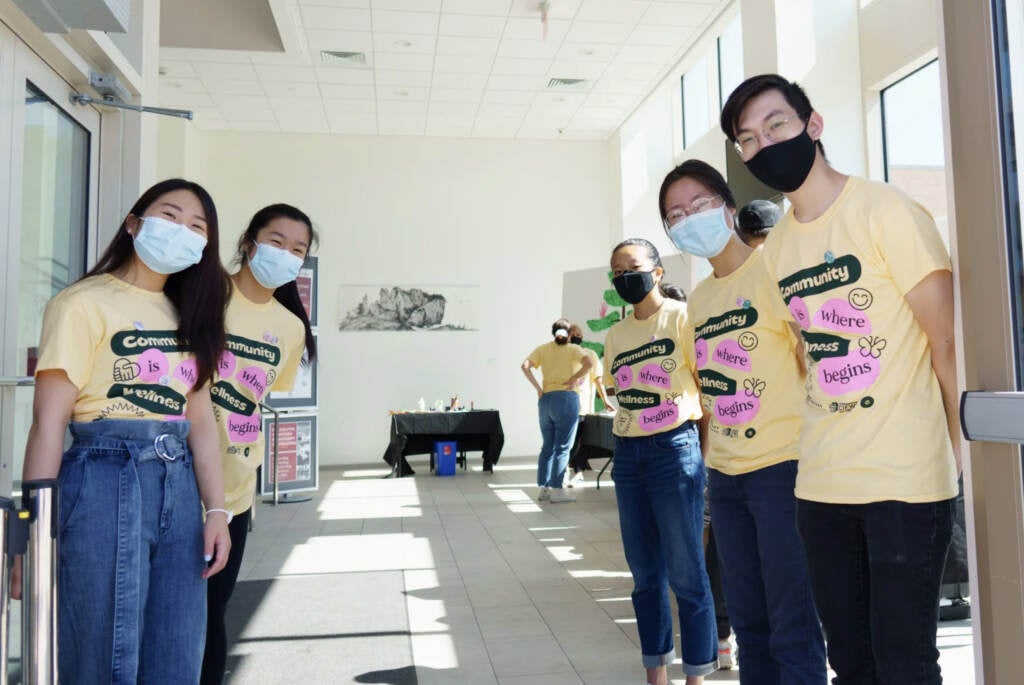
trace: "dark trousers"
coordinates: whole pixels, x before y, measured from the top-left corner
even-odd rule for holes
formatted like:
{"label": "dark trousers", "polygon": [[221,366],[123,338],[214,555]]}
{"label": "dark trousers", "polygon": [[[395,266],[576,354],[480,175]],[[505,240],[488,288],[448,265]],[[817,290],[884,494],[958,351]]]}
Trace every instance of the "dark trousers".
{"label": "dark trousers", "polygon": [[797,461],[787,461],[747,473],[732,476],[709,468],[709,498],[732,626],[737,636],[741,682],[745,685],[822,685],[826,682],[825,646],[811,591],[804,552],[796,527],[796,502],[793,492],[797,469]]}
{"label": "dark trousers", "polygon": [[206,643],[200,685],[220,685],[223,681],[226,664],[228,646],[225,622],[225,616],[228,602],[233,592],[241,566],[248,532],[251,509],[235,516],[229,525],[229,531],[232,545],[226,567],[207,581],[207,620]]}
{"label": "dark trousers", "polygon": [[955,500],[926,503],[887,501],[856,505],[832,504],[797,500],[798,527],[806,550],[810,577],[817,607],[827,634],[829,663],[837,675],[833,685],[932,685],[942,683],[936,641],[940,581],[950,541]]}
{"label": "dark trousers", "polygon": [[570,465],[574,473],[579,473],[591,469],[587,455],[582,449],[581,441],[582,431],[580,430],[584,417],[580,416],[578,420],[577,429],[573,445],[570,454]]}
{"label": "dark trousers", "polygon": [[708,538],[705,550],[705,563],[714,602],[717,632],[719,640],[727,639],[731,635],[731,630],[722,578],[721,567],[717,545],[714,532],[713,524],[709,524],[706,528]]}

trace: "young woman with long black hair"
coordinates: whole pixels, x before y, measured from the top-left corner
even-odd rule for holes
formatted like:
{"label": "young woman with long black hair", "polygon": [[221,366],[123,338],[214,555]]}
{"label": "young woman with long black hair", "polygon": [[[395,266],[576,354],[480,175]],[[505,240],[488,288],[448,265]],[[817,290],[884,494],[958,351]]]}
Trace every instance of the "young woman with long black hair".
{"label": "young woman with long black hair", "polygon": [[[177,683],[198,681],[205,629],[205,580],[224,567],[230,546],[215,423],[208,388],[224,343],[224,311],[229,285],[219,260],[217,215],[213,201],[201,185],[175,178],[148,188],[131,209],[105,253],[87,275],[55,296],[47,306],[42,326],[32,424],[27,443],[23,479],[60,478],[59,561],[59,677],[62,682],[105,683]],[[69,424],[73,443],[64,453],[64,436]],[[15,579],[13,591],[20,596],[20,579]]]}
{"label": "young woman with long black hair", "polygon": [[219,684],[223,679],[227,653],[227,641],[224,619],[226,608],[235,585],[243,557],[256,483],[256,470],[263,462],[264,448],[260,404],[271,390],[291,390],[305,350],[308,364],[317,357],[310,321],[299,296],[296,278],[317,237],[308,215],[288,204],[275,204],[257,211],[238,243],[236,262],[240,268],[231,276],[232,292],[226,315],[227,347],[219,361],[217,377],[211,391],[219,435],[225,485],[232,549],[225,571],[208,583],[207,638],[201,680],[202,685]]}

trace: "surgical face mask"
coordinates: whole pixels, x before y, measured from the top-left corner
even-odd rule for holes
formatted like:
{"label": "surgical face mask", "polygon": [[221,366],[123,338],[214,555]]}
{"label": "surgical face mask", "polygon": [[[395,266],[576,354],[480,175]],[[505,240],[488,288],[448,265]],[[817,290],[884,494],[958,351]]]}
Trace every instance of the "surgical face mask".
{"label": "surgical face mask", "polygon": [[784,193],[794,192],[803,185],[813,166],[816,154],[816,143],[809,136],[805,126],[804,130],[796,137],[763,148],[746,163],[747,167],[756,178],[769,187]]}
{"label": "surgical face mask", "polygon": [[173,222],[163,218],[150,216],[142,218],[142,223],[134,238],[134,249],[141,261],[150,269],[159,274],[167,275],[179,272],[199,262],[208,239],[184,225]]}
{"label": "surgical face mask", "polygon": [[733,234],[727,207],[724,205],[684,217],[668,229],[668,234],[674,245],[681,251],[704,258],[713,258],[722,252]]}
{"label": "surgical face mask", "polygon": [[653,271],[626,271],[611,280],[620,297],[628,303],[635,305],[642,301],[654,287],[654,278]]}
{"label": "surgical face mask", "polygon": [[570,342],[577,345],[581,344],[583,340],[583,338],[579,336],[571,336],[570,338]]}
{"label": "surgical face mask", "polygon": [[296,279],[303,264],[304,259],[292,253],[272,245],[264,243],[257,243],[255,253],[249,261],[250,270],[258,283],[265,288],[273,290]]}

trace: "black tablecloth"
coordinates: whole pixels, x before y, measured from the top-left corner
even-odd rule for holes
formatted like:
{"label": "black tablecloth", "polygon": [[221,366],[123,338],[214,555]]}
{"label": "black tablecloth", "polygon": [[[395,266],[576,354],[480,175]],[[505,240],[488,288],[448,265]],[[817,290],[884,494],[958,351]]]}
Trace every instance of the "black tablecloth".
{"label": "black tablecloth", "polygon": [[418,412],[395,414],[391,416],[390,442],[382,459],[395,468],[396,476],[414,473],[404,458],[408,454],[431,454],[437,441],[457,441],[459,452],[472,451],[481,451],[485,471],[491,471],[493,464],[498,461],[504,442],[504,436],[498,410],[473,410],[475,411]]}
{"label": "black tablecloth", "polygon": [[[588,466],[587,461],[592,458],[609,459],[601,470],[602,475],[613,457],[615,444],[613,432],[613,424],[614,414],[608,413],[584,415],[578,429],[578,444],[571,458],[573,465],[581,464]],[[600,474],[598,480],[598,488],[600,485]]]}

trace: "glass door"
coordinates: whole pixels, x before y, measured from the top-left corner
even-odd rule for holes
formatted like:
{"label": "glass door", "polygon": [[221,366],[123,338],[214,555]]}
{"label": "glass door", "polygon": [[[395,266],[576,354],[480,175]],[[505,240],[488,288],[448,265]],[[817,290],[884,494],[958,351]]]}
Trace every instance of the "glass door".
{"label": "glass door", "polygon": [[0,342],[0,494],[18,492],[26,436],[31,420],[32,389],[31,384],[43,310],[48,299],[85,272],[88,248],[96,227],[96,187],[100,116],[95,109],[69,106],[73,89],[12,34],[0,24],[0,49],[11,58],[0,61],[0,82],[7,120],[0,120],[0,165],[9,181],[5,204],[0,206],[7,216],[0,216],[0,245],[7,246],[0,260],[5,276],[0,282]]}

